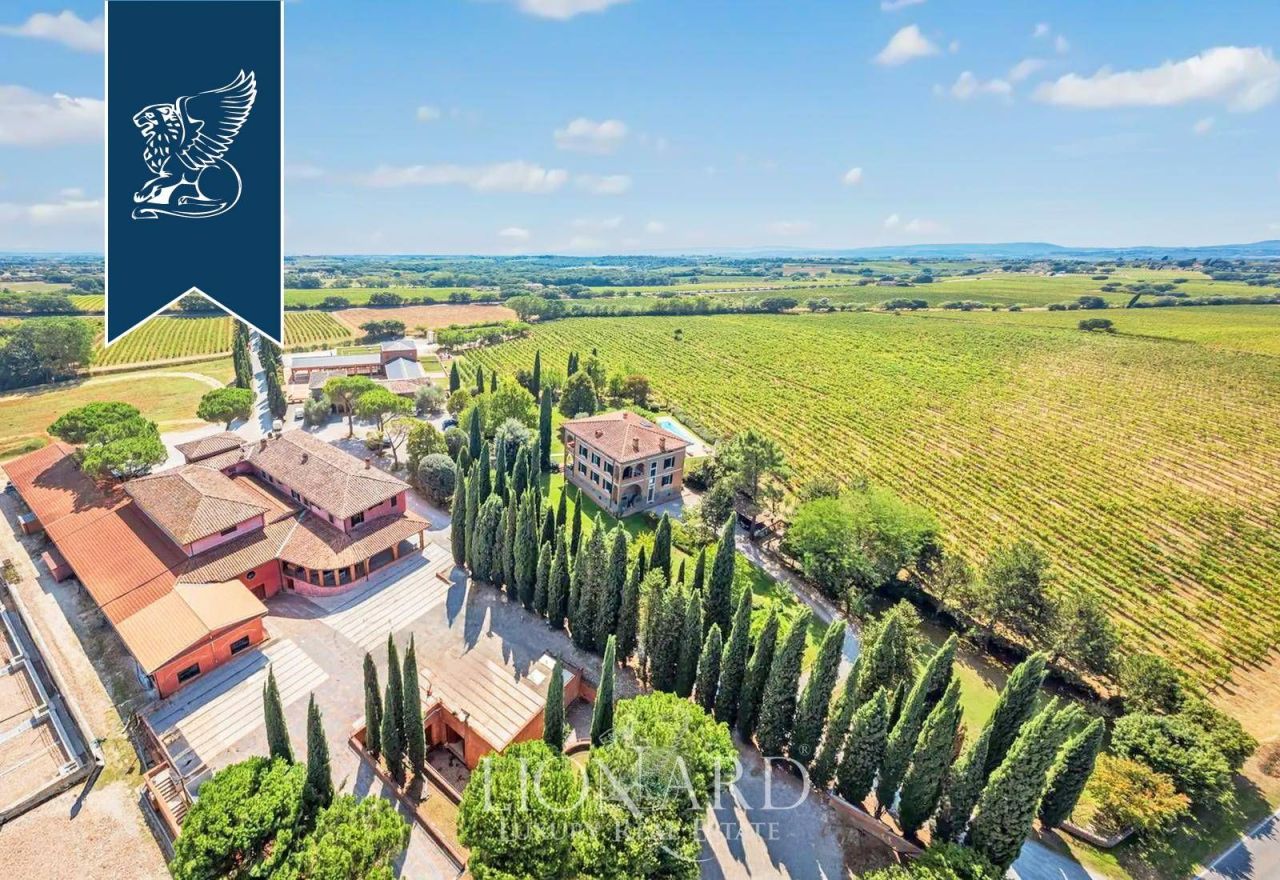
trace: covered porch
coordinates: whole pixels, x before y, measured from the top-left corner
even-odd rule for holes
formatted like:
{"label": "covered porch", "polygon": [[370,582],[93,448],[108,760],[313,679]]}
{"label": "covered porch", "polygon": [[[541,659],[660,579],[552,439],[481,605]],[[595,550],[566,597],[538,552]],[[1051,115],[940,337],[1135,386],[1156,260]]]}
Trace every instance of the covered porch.
{"label": "covered porch", "polygon": [[312,595],[320,593],[329,595],[346,590],[366,580],[374,573],[396,562],[402,557],[425,549],[428,522],[410,513],[399,516],[377,518],[346,533],[313,516],[303,516],[280,550],[280,558],[286,589]]}

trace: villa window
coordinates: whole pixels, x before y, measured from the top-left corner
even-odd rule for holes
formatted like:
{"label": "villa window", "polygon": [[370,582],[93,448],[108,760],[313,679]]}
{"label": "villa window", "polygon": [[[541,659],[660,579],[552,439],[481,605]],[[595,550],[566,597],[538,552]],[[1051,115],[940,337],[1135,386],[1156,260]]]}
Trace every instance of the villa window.
{"label": "villa window", "polygon": [[397,506],[398,502],[398,496],[393,496],[390,500],[390,505],[393,509]]}
{"label": "villa window", "polygon": [[658,462],[653,460],[649,465],[649,475],[652,476],[656,474],[657,470]]}
{"label": "villa window", "polygon": [[601,463],[601,457],[597,454],[592,453],[591,458],[591,462],[593,466],[599,467]]}
{"label": "villa window", "polygon": [[177,677],[178,684],[184,683],[198,676],[201,672],[200,665],[197,663],[189,666],[178,672]]}
{"label": "villa window", "polygon": [[661,486],[666,487],[671,485],[673,481],[673,475],[664,475],[661,479]]}
{"label": "villa window", "polygon": [[250,636],[245,635],[230,644],[230,652],[232,656],[250,647],[251,641]]}
{"label": "villa window", "polygon": [[585,475],[588,470],[585,463],[579,462],[578,466],[578,470],[580,474]]}
{"label": "villa window", "polygon": [[662,464],[663,470],[669,470],[673,468],[675,463],[675,457],[671,456],[664,459]]}
{"label": "villa window", "polygon": [[243,578],[246,580],[253,580],[256,575],[256,570],[249,570],[244,574]]}
{"label": "villa window", "polygon": [[615,471],[613,463],[607,461],[604,466],[604,470],[606,474],[613,475]]}
{"label": "villa window", "polygon": [[238,530],[238,525],[235,525],[228,528],[224,529],[219,532],[220,536],[226,536],[234,533]]}
{"label": "villa window", "polygon": [[622,479],[626,479],[630,478],[633,474],[633,467],[629,465],[624,468],[622,474]]}
{"label": "villa window", "polygon": [[613,489],[613,483],[607,480],[603,482],[603,486],[606,492],[612,493]]}
{"label": "villa window", "polygon": [[360,524],[364,522],[364,512],[354,514],[351,518],[351,524],[353,527]]}
{"label": "villa window", "polygon": [[599,472],[595,471],[591,471],[591,482],[598,484],[601,482]]}

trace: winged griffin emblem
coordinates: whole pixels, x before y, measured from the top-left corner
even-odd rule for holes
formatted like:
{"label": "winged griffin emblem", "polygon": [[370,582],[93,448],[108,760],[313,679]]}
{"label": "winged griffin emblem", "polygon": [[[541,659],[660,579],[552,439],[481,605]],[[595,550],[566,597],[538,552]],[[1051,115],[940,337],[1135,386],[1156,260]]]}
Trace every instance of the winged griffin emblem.
{"label": "winged griffin emblem", "polygon": [[145,140],[143,160],[153,175],[134,195],[133,219],[157,219],[160,215],[189,218],[209,218],[228,212],[235,206],[241,195],[242,181],[236,168],[225,156],[250,113],[256,96],[256,83],[253,70],[246,74],[242,69],[235,79],[220,88],[178,98],[174,102],[148,105],[134,115],[133,121]]}

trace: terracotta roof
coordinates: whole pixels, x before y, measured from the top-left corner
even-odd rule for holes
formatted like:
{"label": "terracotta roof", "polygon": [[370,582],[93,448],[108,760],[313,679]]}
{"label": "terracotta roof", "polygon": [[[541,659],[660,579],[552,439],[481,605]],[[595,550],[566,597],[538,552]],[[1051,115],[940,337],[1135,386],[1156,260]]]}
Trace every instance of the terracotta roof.
{"label": "terracotta roof", "polygon": [[339,517],[345,518],[368,509],[406,490],[408,486],[405,482],[387,473],[300,430],[293,430],[251,449],[248,460],[256,467],[289,488],[296,491],[310,502]]}
{"label": "terracotta roof", "polygon": [[184,465],[174,469],[129,481],[124,488],[143,511],[181,544],[186,545],[267,513],[270,507],[218,470],[196,465]]}
{"label": "terracotta roof", "polygon": [[233,432],[225,431],[176,445],[175,449],[182,453],[187,462],[199,461],[232,450],[237,450],[244,444],[244,439]]}
{"label": "terracotta roof", "polygon": [[221,471],[233,466],[244,459],[245,453],[240,447],[231,450],[210,456],[191,463],[195,466]]}
{"label": "terracotta roof", "polygon": [[210,583],[177,583],[173,591],[181,597],[201,621],[212,633],[267,613],[267,608],[254,594],[237,581]]}
{"label": "terracotta roof", "polygon": [[245,572],[273,562],[277,558],[285,539],[296,525],[296,520],[289,518],[268,525],[263,529],[253,531],[192,557],[180,565],[177,572],[178,577],[185,582],[206,582],[230,580]]}
{"label": "terracotta roof", "polygon": [[102,487],[82,471],[74,457],[74,448],[62,442],[54,442],[48,446],[5,463],[3,469],[41,524],[45,527],[69,514],[97,510],[101,512],[119,505],[125,500],[121,491],[115,487]]}
{"label": "terracotta roof", "polygon": [[268,508],[265,518],[267,524],[294,516],[301,508],[277,490],[250,474],[234,474],[229,478],[247,494],[252,496],[256,502]]}
{"label": "terracotta roof", "polygon": [[617,462],[624,462],[653,456],[686,448],[690,443],[677,435],[634,413],[624,410],[564,422],[563,427],[566,432],[574,435],[587,445],[600,451]]}
{"label": "terracotta roof", "polygon": [[418,388],[431,384],[430,379],[424,377],[411,379],[393,379],[373,380],[379,385],[397,395],[406,396],[415,395]]}
{"label": "terracotta roof", "polygon": [[325,570],[349,567],[423,531],[430,524],[408,511],[404,515],[380,517],[358,526],[348,534],[313,515],[304,514],[286,538],[278,554],[280,559],[307,568]]}
{"label": "terracotta roof", "polygon": [[267,613],[266,607],[238,582],[212,584],[179,584],[142,609],[117,624],[117,629],[141,667],[149,674],[219,631]]}
{"label": "terracotta roof", "polygon": [[90,522],[66,518],[45,528],[91,595],[102,607],[181,563],[186,557],[135,505],[129,504]]}

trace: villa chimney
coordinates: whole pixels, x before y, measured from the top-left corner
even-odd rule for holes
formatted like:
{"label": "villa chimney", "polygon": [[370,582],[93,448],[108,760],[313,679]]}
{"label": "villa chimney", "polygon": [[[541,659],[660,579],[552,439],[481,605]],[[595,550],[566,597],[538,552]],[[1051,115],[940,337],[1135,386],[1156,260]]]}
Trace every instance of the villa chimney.
{"label": "villa chimney", "polygon": [[595,438],[600,439],[603,435],[603,431],[599,429],[597,429],[594,433]]}
{"label": "villa chimney", "polygon": [[639,451],[640,446],[638,437],[634,437],[632,441],[633,451]]}
{"label": "villa chimney", "polygon": [[301,464],[306,464],[309,458],[309,453],[303,452],[301,455]]}
{"label": "villa chimney", "polygon": [[371,457],[365,457],[364,462],[366,470],[371,468]]}
{"label": "villa chimney", "polygon": [[659,437],[659,447],[662,452],[666,450],[666,437]]}
{"label": "villa chimney", "polygon": [[265,450],[267,446],[268,438],[264,435],[260,440],[259,446],[260,450]]}

